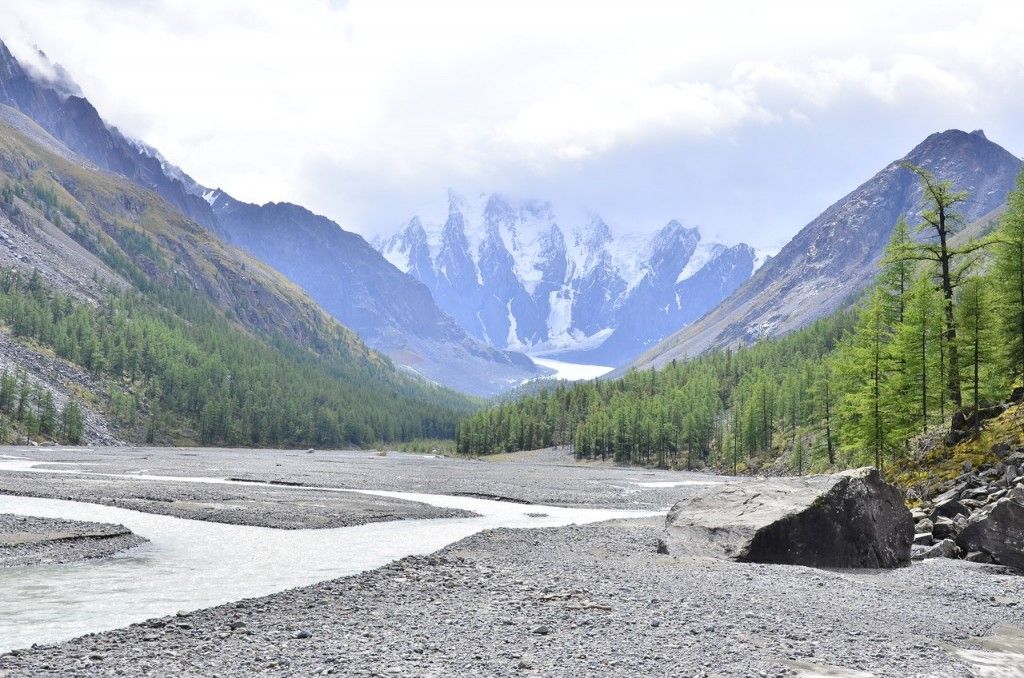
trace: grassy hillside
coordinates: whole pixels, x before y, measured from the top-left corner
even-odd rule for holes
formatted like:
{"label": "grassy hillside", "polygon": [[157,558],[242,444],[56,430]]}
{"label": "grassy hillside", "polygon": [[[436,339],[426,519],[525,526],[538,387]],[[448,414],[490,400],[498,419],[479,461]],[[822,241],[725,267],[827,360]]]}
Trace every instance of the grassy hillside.
{"label": "grassy hillside", "polygon": [[[356,335],[333,320],[293,284],[245,254],[221,242],[152,193],[82,162],[40,130],[30,136],[0,121],[0,215],[4,228],[32,237],[54,228],[71,238],[56,255],[60,271],[39,272],[16,238],[8,238],[0,252],[10,268],[0,276],[0,314],[7,333],[107,379],[108,393],[94,394],[130,439],[253,445],[344,445],[453,435],[458,419],[475,406],[470,399],[398,372],[388,359],[367,348]],[[83,270],[83,261],[94,262],[92,270]]]}

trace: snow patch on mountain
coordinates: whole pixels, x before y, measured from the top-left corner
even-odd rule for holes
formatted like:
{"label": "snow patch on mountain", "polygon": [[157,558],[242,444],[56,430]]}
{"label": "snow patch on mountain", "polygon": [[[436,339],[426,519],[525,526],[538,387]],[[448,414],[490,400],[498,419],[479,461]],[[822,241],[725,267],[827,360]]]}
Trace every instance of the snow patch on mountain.
{"label": "snow patch on mountain", "polygon": [[[530,200],[516,201],[500,195],[462,196],[450,190],[448,216],[443,222],[413,218],[394,235],[373,242],[390,263],[427,285],[438,304],[472,334],[499,347],[549,355],[594,353],[594,359],[622,361],[707,311],[753,272],[753,248],[702,241],[700,231],[674,220],[655,233],[614,232],[598,215],[590,215],[580,223],[565,224],[549,202]],[[614,336],[614,347],[602,353],[602,346]],[[646,321],[644,315],[658,315],[658,323]]]}

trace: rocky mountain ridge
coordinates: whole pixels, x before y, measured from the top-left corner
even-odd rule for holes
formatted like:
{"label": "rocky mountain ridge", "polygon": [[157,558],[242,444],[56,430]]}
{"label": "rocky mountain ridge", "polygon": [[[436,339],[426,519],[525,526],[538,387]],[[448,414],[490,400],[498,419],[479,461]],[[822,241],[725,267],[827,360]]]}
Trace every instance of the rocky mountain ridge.
{"label": "rocky mountain ridge", "polygon": [[912,228],[921,222],[921,183],[902,163],[919,165],[971,195],[961,210],[965,223],[978,222],[1002,207],[1024,162],[987,138],[982,131],[950,130],[930,135],[902,158],[894,161],[805,226],[780,252],[706,316],[671,336],[632,362],[631,366],[640,369],[656,367],[715,348],[736,347],[762,338],[783,335],[834,311],[852,299],[874,279],[880,257],[898,219],[904,216]]}
{"label": "rocky mountain ridge", "polygon": [[432,381],[474,394],[491,395],[548,372],[523,355],[495,349],[471,337],[433,302],[428,291],[414,279],[395,269],[359,236],[344,230],[338,225],[297,205],[270,202],[262,206],[239,202],[222,192],[201,185],[147,144],[127,136],[105,122],[63,69],[52,64],[53,77],[25,68],[0,41],[0,104],[29,118],[35,125],[28,124],[18,115],[4,116],[24,131],[83,165],[123,176],[139,186],[155,192],[186,217],[228,243],[240,247],[279,271],[301,287],[335,318],[402,367]]}
{"label": "rocky mountain ridge", "polygon": [[495,194],[468,199],[450,191],[447,220],[426,224],[416,215],[395,234],[374,240],[374,244],[393,265],[424,283],[439,304],[471,334],[493,346],[576,361],[618,365],[710,310],[752,274],[764,258],[747,244],[730,246],[704,241],[699,230],[672,220],[652,236],[616,235],[598,215],[570,228],[560,220],[551,203],[533,200],[517,201]]}

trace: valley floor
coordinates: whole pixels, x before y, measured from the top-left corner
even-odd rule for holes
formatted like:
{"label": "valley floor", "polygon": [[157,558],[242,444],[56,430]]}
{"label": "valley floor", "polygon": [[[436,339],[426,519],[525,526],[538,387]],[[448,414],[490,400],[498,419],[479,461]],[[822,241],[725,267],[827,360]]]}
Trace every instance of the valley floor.
{"label": "valley floor", "polygon": [[[893,571],[836,571],[679,558],[655,553],[662,518],[644,518],[547,529],[498,529],[478,533],[429,556],[412,556],[375,570],[257,598],[150,621],[49,646],[35,647],[0,656],[0,675],[316,675],[623,675],[768,675],[906,676],[1023,675],[1024,579],[990,566],[940,559]],[[551,454],[534,461],[494,463],[393,454],[231,450],[32,449],[4,450],[8,456],[67,463],[96,472],[158,475],[237,477],[357,488],[479,495],[554,505],[663,509],[697,483],[720,482],[722,478],[664,471],[561,465]],[[52,474],[0,472],[2,482],[17,476],[38,495],[75,496],[90,478],[64,474],[56,491]],[[231,486],[235,493],[257,492],[303,516],[315,502],[298,502],[286,486]],[[996,654],[974,649],[973,638],[984,637],[1008,651]],[[173,483],[151,485],[150,498],[159,499]],[[104,491],[141,492],[124,480]],[[998,668],[983,672],[983,664],[996,662]]]}

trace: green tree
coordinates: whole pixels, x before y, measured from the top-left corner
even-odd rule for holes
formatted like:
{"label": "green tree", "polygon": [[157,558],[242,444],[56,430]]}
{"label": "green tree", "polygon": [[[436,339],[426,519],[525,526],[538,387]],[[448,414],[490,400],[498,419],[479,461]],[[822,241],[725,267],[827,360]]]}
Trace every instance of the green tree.
{"label": "green tree", "polygon": [[989,243],[984,240],[974,241],[959,247],[952,245],[951,238],[963,227],[964,219],[957,207],[968,199],[968,192],[955,190],[949,180],[940,181],[928,170],[905,162],[904,167],[918,176],[923,186],[923,205],[921,230],[929,230],[935,238],[905,246],[904,259],[934,262],[943,298],[944,336],[948,368],[946,372],[949,398],[955,406],[960,407],[962,403],[954,297],[956,288],[965,281],[967,274],[978,258],[971,256]]}
{"label": "green tree", "polygon": [[[972,277],[965,282],[959,293],[958,320],[960,326],[959,369],[962,383],[967,384],[971,396],[974,414],[979,409],[981,400],[993,397],[1002,390],[1003,382],[996,367],[997,330],[988,283],[984,278]],[[976,428],[981,424],[975,414],[974,423]]]}
{"label": "green tree", "polygon": [[1024,170],[1018,176],[1015,190],[1009,194],[1008,206],[994,239],[994,259],[992,279],[998,291],[1000,329],[1005,343],[1012,375],[1016,380],[1024,376]]}

